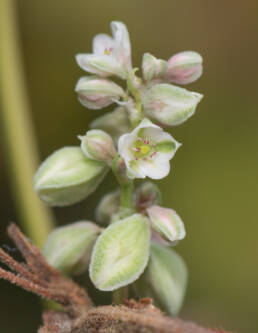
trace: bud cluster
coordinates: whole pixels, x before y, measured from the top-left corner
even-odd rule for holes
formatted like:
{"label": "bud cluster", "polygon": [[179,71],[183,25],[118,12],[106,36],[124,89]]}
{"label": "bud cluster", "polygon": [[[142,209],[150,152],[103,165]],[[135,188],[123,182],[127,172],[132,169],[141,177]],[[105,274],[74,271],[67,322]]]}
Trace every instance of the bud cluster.
{"label": "bud cluster", "polygon": [[[174,209],[162,207],[161,194],[157,185],[147,181],[141,184],[134,190],[134,180],[146,178],[161,179],[170,173],[170,162],[181,145],[165,128],[181,124],[194,114],[202,95],[175,85],[184,85],[194,82],[202,75],[202,58],[197,52],[187,51],[173,55],[168,61],[159,59],[149,53],[143,55],[141,70],[142,78],[136,75],[137,69],[132,67],[130,38],[126,26],[121,22],[111,22],[112,37],[106,34],[98,34],[93,40],[93,53],[79,54],[75,58],[79,66],[89,74],[79,79],[75,88],[80,103],[88,109],[98,110],[116,103],[115,109],[95,119],[90,125],[90,130],[79,136],[80,145],[60,149],[55,152],[42,163],[34,178],[35,189],[41,199],[46,203],[53,206],[62,206],[74,204],[88,197],[100,184],[110,169],[114,174],[121,188],[103,196],[96,208],[96,220],[106,227],[102,228],[89,221],[77,222],[67,226],[58,228],[50,234],[44,249],[45,256],[49,263],[65,274],[81,274],[88,269],[91,280],[97,289],[105,291],[112,291],[132,283],[137,296],[149,296],[166,311],[172,315],[176,315],[182,304],[187,278],[187,270],[181,257],[172,249],[186,234],[183,221]],[[116,82],[125,82],[123,87]],[[112,81],[112,76],[120,80]]]}

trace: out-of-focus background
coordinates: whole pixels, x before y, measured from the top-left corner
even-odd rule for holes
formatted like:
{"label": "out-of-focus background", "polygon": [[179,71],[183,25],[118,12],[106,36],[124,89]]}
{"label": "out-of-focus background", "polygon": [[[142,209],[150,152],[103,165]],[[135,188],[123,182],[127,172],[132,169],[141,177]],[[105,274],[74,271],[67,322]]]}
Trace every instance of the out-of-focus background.
{"label": "out-of-focus background", "polygon": [[[79,77],[84,74],[75,63],[74,57],[77,52],[91,52],[91,42],[94,35],[101,32],[109,33],[110,20],[120,20],[126,23],[131,36],[134,67],[140,67],[142,53],[149,52],[159,58],[167,59],[174,53],[185,50],[197,50],[204,58],[204,74],[201,79],[186,88],[203,93],[205,97],[198,107],[196,115],[184,124],[171,130],[172,135],[183,144],[172,162],[172,174],[160,182],[164,195],[164,204],[177,210],[185,222],[187,236],[176,249],[184,257],[189,269],[189,283],[185,303],[180,316],[211,327],[223,327],[239,333],[257,333],[258,327],[258,237],[258,181],[257,176],[258,156],[257,152],[258,134],[258,0],[235,1],[231,0],[165,0],[161,1],[141,0],[120,1],[80,0],[75,1],[61,0],[28,0],[16,2],[27,83],[39,148],[42,160],[57,148],[67,145],[78,144],[77,135],[86,132],[89,121],[102,112],[87,110],[77,102],[74,86]],[[40,303],[37,297],[12,286],[8,282],[0,281],[0,331],[7,333],[34,333],[40,321]],[[14,206],[14,197],[9,184],[5,142],[0,132],[0,186],[1,244],[10,244],[5,235],[5,228],[10,220],[20,221]],[[69,208],[55,209],[55,214],[59,225],[85,218],[93,219],[93,211],[99,197],[113,186],[113,180],[110,175],[96,193],[84,202]]]}

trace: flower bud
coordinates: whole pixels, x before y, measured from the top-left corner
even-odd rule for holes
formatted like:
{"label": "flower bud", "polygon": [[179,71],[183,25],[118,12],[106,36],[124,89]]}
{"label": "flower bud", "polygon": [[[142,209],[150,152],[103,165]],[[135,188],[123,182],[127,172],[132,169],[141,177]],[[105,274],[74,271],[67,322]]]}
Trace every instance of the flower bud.
{"label": "flower bud", "polygon": [[96,219],[101,223],[108,223],[111,221],[112,215],[117,214],[119,209],[120,203],[120,190],[116,190],[116,191],[111,192],[103,196],[96,209]]}
{"label": "flower bud", "polygon": [[65,147],[56,151],[43,162],[34,177],[34,187],[40,198],[46,203],[53,206],[62,206],[74,204],[84,199],[94,191],[104,178],[108,170],[106,164],[102,162],[91,160],[84,155],[80,147]]}
{"label": "flower bud", "polygon": [[196,52],[190,51],[186,51],[177,54],[171,57],[168,61],[167,69],[166,74],[166,78],[169,82],[173,82],[179,84],[188,84],[195,81],[202,75],[203,69],[202,63],[203,61],[201,55]]}
{"label": "flower bud", "polygon": [[185,237],[185,230],[184,225],[181,219],[175,211],[171,209],[165,208],[155,205],[147,209],[147,212],[153,227],[165,240],[172,242],[180,240]]}
{"label": "flower bud", "polygon": [[143,76],[146,81],[151,81],[152,79],[159,78],[163,77],[166,71],[167,65],[166,61],[159,59],[158,59],[149,53],[145,53],[143,56],[142,66]]}
{"label": "flower bud", "polygon": [[115,149],[113,141],[110,135],[101,130],[91,130],[87,132],[85,136],[78,136],[81,141],[81,148],[84,154],[89,158],[100,161],[106,162],[110,165],[116,154],[116,149]]}
{"label": "flower bud", "polygon": [[105,291],[111,291],[127,285],[138,279],[146,267],[149,257],[150,233],[149,223],[147,218],[140,214],[133,214],[133,215],[113,223],[106,229],[102,233],[96,242],[94,246],[89,269],[91,281],[93,282],[97,289]]}
{"label": "flower bud", "polygon": [[168,247],[160,245],[155,243],[151,245],[150,261],[143,275],[133,284],[138,297],[151,297],[156,305],[168,313],[173,316],[177,315],[182,305],[185,293],[187,282],[187,269],[183,260],[175,251]]}
{"label": "flower bud", "polygon": [[153,86],[144,94],[143,98],[143,102],[144,110],[147,116],[163,125],[170,126],[179,125],[185,121],[194,114],[197,105],[204,96],[198,93],[191,92],[183,88],[178,87],[168,84],[158,84]]}
{"label": "flower bud", "polygon": [[135,198],[136,203],[136,207],[142,212],[146,210],[147,208],[156,204],[161,204],[161,193],[157,185],[149,181],[142,183],[136,190],[135,193],[136,200]]}
{"label": "flower bud", "polygon": [[93,223],[84,221],[80,221],[67,226],[57,228],[53,231],[52,231],[48,237],[43,250],[43,254],[49,264],[63,273],[67,274],[76,275],[80,274],[86,271],[88,267],[90,259],[92,248],[101,229]]}
{"label": "flower bud", "polygon": [[96,77],[98,76],[88,76],[80,78],[74,90],[78,93],[79,100],[84,106],[90,109],[100,109],[112,104],[114,100],[118,100],[125,94],[122,88],[110,80]]}
{"label": "flower bud", "polygon": [[124,106],[118,106],[111,112],[104,114],[104,115],[97,118],[92,122],[90,124],[90,128],[95,129],[101,129],[110,134],[114,141],[117,142],[119,138],[122,134],[127,133],[130,131],[131,127],[130,121],[126,110]]}

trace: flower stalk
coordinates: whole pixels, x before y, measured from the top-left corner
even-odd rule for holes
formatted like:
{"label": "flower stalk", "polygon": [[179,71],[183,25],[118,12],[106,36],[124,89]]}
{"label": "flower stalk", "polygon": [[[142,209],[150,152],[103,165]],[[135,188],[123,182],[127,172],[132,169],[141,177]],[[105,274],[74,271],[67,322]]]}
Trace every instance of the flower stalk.
{"label": "flower stalk", "polygon": [[6,152],[9,161],[8,166],[13,195],[20,218],[20,220],[29,237],[39,246],[43,245],[47,236],[53,225],[53,218],[48,208],[43,206],[33,191],[33,185],[32,178],[38,164],[38,156],[35,137],[31,120],[28,100],[25,89],[25,84],[19,41],[18,30],[16,24],[16,15],[13,0],[1,0],[0,5],[0,86],[1,108],[1,119],[2,127],[5,138]]}
{"label": "flower stalk", "polygon": [[[85,220],[57,230],[50,234],[45,246],[45,255],[50,264],[61,271],[74,275],[88,270],[90,279],[96,288],[104,292],[112,291],[114,304],[122,303],[125,298],[130,297],[128,285],[140,296],[151,297],[171,315],[177,315],[184,297],[187,279],[187,271],[183,260],[172,248],[185,237],[185,228],[182,219],[173,209],[162,207],[161,196],[157,186],[150,182],[146,182],[134,189],[134,180],[149,178],[156,180],[164,178],[171,172],[171,161],[181,145],[168,131],[168,127],[181,124],[194,114],[202,95],[171,84],[171,82],[187,84],[197,79],[202,74],[202,58],[196,53],[190,52],[182,53],[166,61],[155,57],[148,53],[143,56],[142,70],[143,78],[134,75],[137,69],[131,66],[131,44],[126,26],[121,22],[111,22],[112,37],[102,33],[93,38],[93,52],[89,54],[80,54],[76,56],[77,63],[84,70],[91,74],[80,78],[75,88],[79,100],[84,107],[94,110],[101,109],[114,103],[120,105],[111,112],[95,120],[84,136],[78,136],[82,144],[72,147],[65,147],[56,151],[44,161],[34,177],[34,187],[40,198],[51,206],[60,206],[71,205],[87,198],[100,184],[111,169],[117,180],[119,188],[104,196],[96,208],[96,220],[106,226],[98,228],[94,222]],[[112,81],[112,75],[124,80],[124,88]]]}

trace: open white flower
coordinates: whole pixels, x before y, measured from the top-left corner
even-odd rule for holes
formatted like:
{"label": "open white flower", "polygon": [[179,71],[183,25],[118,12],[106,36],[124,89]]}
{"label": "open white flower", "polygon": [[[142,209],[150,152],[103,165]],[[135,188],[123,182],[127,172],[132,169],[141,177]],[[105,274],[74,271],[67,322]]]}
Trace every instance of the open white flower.
{"label": "open white flower", "polygon": [[119,153],[125,161],[128,172],[128,176],[131,178],[144,178],[147,176],[153,179],[160,179],[166,177],[170,170],[170,164],[169,162],[172,158],[180,145],[171,135],[163,131],[163,129],[153,123],[149,120],[145,118],[132,132],[121,136],[118,143],[118,151]]}
{"label": "open white flower", "polygon": [[112,21],[111,24],[111,29],[113,38],[106,34],[99,34],[94,37],[93,42],[93,54],[76,54],[76,60],[79,66],[84,70],[88,72],[96,74],[103,77],[114,75],[121,77],[122,79],[126,79],[128,74],[132,69],[131,60],[131,47],[129,35],[126,26],[121,22]]}

